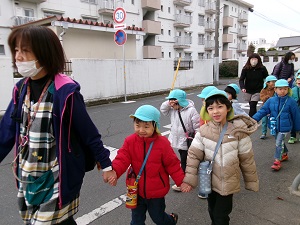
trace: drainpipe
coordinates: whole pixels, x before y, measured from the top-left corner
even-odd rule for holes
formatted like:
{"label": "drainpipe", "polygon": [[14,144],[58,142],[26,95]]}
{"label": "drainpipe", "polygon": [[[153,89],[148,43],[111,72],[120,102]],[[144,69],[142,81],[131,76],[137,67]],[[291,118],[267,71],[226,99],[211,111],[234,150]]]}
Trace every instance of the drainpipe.
{"label": "drainpipe", "polygon": [[60,33],[59,38],[60,41],[62,46],[63,46],[63,36],[66,32],[66,31],[63,27],[63,31],[64,32]]}

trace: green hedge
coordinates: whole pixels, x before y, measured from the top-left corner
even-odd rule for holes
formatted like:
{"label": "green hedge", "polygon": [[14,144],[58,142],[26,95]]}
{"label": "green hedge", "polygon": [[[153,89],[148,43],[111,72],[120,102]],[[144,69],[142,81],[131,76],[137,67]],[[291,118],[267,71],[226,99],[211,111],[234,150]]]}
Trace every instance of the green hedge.
{"label": "green hedge", "polygon": [[219,64],[219,77],[237,77],[238,75],[238,61],[234,60],[235,61],[225,61]]}

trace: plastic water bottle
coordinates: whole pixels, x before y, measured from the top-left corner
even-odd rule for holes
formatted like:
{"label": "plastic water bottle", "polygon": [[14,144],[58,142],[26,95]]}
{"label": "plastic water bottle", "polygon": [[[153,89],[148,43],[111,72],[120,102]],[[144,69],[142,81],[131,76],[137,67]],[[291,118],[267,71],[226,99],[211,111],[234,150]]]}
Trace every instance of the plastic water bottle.
{"label": "plastic water bottle", "polygon": [[126,199],[126,207],[132,209],[136,208],[137,206],[137,199],[138,187],[135,181],[136,181],[136,174],[135,174],[132,169],[127,175],[126,184],[127,188]]}
{"label": "plastic water bottle", "polygon": [[203,161],[205,162],[201,162],[200,165],[198,173],[199,175],[199,194],[202,195],[206,196],[211,193],[211,175],[207,170],[210,164],[210,162],[208,161]]}
{"label": "plastic water bottle", "polygon": [[274,136],[276,135],[276,118],[274,117],[270,117],[270,134]]}

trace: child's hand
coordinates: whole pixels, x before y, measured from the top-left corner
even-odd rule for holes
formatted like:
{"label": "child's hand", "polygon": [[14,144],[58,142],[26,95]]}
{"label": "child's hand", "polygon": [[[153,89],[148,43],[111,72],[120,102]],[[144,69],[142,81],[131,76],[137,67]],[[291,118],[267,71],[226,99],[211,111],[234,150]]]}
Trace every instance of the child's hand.
{"label": "child's hand", "polygon": [[116,186],[117,182],[117,177],[112,176],[108,178],[108,183],[112,186]]}
{"label": "child's hand", "polygon": [[187,193],[185,192],[189,192],[193,189],[192,188],[189,184],[185,183],[182,183],[180,187],[181,191],[182,192]]}

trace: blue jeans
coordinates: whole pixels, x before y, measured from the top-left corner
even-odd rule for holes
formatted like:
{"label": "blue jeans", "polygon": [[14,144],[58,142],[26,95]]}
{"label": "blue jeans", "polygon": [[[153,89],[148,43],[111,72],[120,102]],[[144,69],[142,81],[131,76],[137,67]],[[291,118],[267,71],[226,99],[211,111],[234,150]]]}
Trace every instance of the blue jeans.
{"label": "blue jeans", "polygon": [[288,151],[288,150],[284,142],[285,138],[287,134],[287,133],[278,132],[275,136],[276,144],[276,149],[274,157],[276,159],[281,160],[281,157],[283,153],[287,153]]}
{"label": "blue jeans", "polygon": [[266,134],[267,132],[267,126],[268,120],[268,116],[264,116],[261,121],[262,121],[262,126],[261,124],[262,130],[262,134]]}
{"label": "blue jeans", "polygon": [[133,225],[145,225],[146,215],[147,210],[153,222],[158,225],[175,225],[175,223],[174,218],[165,212],[166,205],[165,204],[165,198],[161,198],[145,199],[140,196],[138,196],[137,208],[133,209],[132,210],[132,220],[130,224]]}

